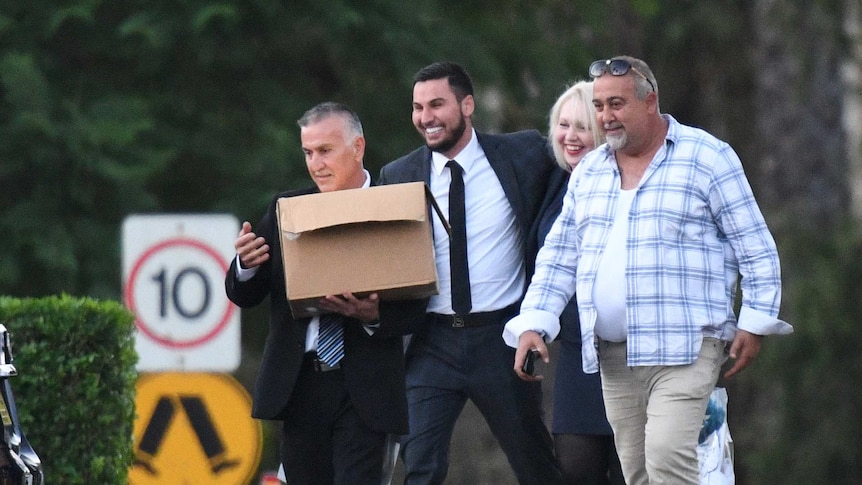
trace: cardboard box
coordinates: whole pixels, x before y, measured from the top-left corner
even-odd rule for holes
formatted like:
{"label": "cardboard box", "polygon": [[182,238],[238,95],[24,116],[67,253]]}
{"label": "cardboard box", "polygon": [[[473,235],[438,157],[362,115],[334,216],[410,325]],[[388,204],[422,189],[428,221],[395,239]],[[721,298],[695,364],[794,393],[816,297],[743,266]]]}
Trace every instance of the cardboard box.
{"label": "cardboard box", "polygon": [[437,294],[438,290],[433,241],[428,211],[428,197],[432,197],[422,181],[314,194],[279,199],[277,203],[279,228],[285,274],[287,298],[295,318],[321,314],[316,302],[323,296],[348,292],[363,297],[376,292],[382,300],[421,298]]}

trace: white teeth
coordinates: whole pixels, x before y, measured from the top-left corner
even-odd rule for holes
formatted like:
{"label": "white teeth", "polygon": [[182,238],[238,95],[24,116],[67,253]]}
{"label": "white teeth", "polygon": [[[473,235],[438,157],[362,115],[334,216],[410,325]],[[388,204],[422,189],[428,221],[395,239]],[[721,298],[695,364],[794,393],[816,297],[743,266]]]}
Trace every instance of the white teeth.
{"label": "white teeth", "polygon": [[440,131],[444,128],[440,127],[433,127],[431,128],[426,128],[426,130],[425,130],[427,134],[434,134]]}

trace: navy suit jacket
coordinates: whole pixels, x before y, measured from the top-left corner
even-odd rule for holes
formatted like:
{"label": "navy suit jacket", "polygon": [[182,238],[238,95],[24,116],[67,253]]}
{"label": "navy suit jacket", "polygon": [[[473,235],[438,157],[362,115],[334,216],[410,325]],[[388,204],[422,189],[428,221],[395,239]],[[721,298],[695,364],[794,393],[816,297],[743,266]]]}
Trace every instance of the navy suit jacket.
{"label": "navy suit jacket", "polygon": [[[269,331],[253,395],[252,415],[256,418],[281,420],[290,419],[284,412],[295,386],[304,356],[306,335],[311,318],[294,319],[287,303],[282,255],[278,231],[276,204],[278,198],[295,196],[318,192],[316,188],[281,193],[274,197],[258,226],[252,230],[258,235],[265,238],[270,247],[270,257],[249,281],[241,282],[236,278],[236,257],[227,273],[225,283],[227,295],[234,303],[243,308],[255,306],[270,296],[270,312]],[[408,425],[402,336],[405,332],[404,320],[398,316],[401,303],[380,302],[380,327],[370,337],[362,324],[354,319],[347,319],[344,326],[345,353],[342,363],[346,388],[354,407],[368,427],[376,431],[397,434],[406,434]]]}
{"label": "navy suit jacket", "polygon": [[[478,141],[495,173],[514,212],[523,246],[528,282],[533,273],[536,253],[538,248],[534,237],[530,239],[540,206],[546,193],[549,176],[556,166],[546,139],[535,129],[500,135],[477,133]],[[379,184],[389,184],[422,181],[429,185],[431,169],[431,151],[427,146],[423,146],[381,168]],[[415,307],[411,316],[415,319],[418,315],[418,311]],[[424,305],[420,311],[424,316]]]}

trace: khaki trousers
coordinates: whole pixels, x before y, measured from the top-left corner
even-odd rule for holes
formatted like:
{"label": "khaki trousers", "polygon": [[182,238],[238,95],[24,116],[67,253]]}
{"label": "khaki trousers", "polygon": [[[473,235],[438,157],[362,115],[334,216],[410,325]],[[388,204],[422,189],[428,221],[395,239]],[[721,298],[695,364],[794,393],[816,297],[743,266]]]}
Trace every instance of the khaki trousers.
{"label": "khaki trousers", "polygon": [[602,384],[607,416],[614,432],[615,442],[627,485],[689,484],[697,485],[699,481],[699,469],[696,449],[699,432],[702,426],[709,397],[716,384],[721,367],[726,359],[725,343],[713,338],[704,338],[700,354],[694,363],[681,366],[650,366],[628,367],[626,356],[626,342],[619,343],[600,341],[599,350]]}

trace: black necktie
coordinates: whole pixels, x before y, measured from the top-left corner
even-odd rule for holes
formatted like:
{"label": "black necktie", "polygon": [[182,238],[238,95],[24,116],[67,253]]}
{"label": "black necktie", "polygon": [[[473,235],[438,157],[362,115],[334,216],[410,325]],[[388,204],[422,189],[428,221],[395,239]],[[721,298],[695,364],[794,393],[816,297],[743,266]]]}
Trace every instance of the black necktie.
{"label": "black necktie", "polygon": [[451,289],[453,310],[459,315],[469,315],[472,306],[468,265],[464,185],[462,168],[455,160],[451,160],[446,164],[450,168],[451,178],[449,193],[449,222],[451,227],[450,246]]}

